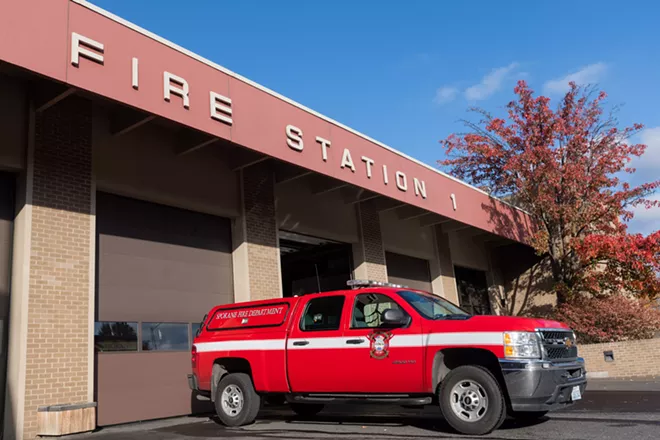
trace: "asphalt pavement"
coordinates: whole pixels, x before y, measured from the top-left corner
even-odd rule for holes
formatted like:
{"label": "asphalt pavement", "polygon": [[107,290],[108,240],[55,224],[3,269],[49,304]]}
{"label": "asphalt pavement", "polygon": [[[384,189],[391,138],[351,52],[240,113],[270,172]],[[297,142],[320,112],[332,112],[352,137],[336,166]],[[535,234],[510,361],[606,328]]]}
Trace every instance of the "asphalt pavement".
{"label": "asphalt pavement", "polygon": [[[256,423],[240,428],[225,428],[209,418],[182,418],[105,428],[95,433],[73,436],[77,440],[156,440],[211,439],[254,440],[313,439],[346,440],[361,439],[370,440],[472,438],[455,434],[442,419],[437,408],[428,407],[423,410],[415,410],[381,406],[358,407],[344,406],[328,408],[313,418],[303,419],[295,415],[284,407],[268,407],[263,409]],[[509,420],[498,430],[487,436],[476,438],[532,440],[562,440],[595,439],[656,440],[660,438],[660,391],[620,390],[596,390],[588,390],[582,401],[569,409],[552,413],[547,417],[533,423],[525,423]]]}

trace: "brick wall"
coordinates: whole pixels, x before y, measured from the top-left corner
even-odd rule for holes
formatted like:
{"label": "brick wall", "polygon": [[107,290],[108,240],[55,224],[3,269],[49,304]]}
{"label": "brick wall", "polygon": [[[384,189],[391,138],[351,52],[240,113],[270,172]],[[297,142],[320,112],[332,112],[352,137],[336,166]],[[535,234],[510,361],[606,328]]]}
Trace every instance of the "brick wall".
{"label": "brick wall", "polygon": [[245,239],[247,243],[247,250],[250,300],[257,300],[281,297],[280,259],[275,206],[274,183],[274,174],[268,162],[263,162],[241,170],[242,179],[245,231]]}
{"label": "brick wall", "polygon": [[[645,340],[597,344],[579,345],[579,355],[585,359],[587,372],[594,377],[626,378],[637,377],[660,376],[660,338]],[[614,357],[614,362],[605,362],[603,351],[613,351]]]}
{"label": "brick wall", "polygon": [[92,184],[91,165],[91,103],[85,99],[71,97],[37,115],[34,154],[33,204],[28,312],[24,438],[34,438],[37,431],[37,407],[45,405],[88,401],[88,343],[90,275],[91,193]]}
{"label": "brick wall", "polygon": [[365,202],[357,205],[358,227],[360,242],[355,245],[354,255],[356,271],[356,277],[385,282],[388,280],[384,248],[383,244],[379,214],[370,202]]}

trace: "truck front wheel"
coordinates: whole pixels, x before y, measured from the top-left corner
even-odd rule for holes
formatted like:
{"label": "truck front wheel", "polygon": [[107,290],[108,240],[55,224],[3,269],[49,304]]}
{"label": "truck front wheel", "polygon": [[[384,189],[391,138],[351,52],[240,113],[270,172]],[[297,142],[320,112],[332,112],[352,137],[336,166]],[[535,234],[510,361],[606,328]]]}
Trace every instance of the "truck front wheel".
{"label": "truck front wheel", "polygon": [[489,370],[480,366],[469,365],[455,368],[443,379],[439,392],[439,401],[441,410],[445,419],[451,427],[460,433],[470,435],[482,435],[487,434],[500,427],[506,417],[506,405],[503,393],[497,380]]}
{"label": "truck front wheel", "polygon": [[216,388],[215,405],[217,415],[223,425],[233,427],[246,425],[252,423],[257,417],[261,404],[261,399],[255,390],[250,376],[244,373],[231,373],[223,377],[219,382]]}

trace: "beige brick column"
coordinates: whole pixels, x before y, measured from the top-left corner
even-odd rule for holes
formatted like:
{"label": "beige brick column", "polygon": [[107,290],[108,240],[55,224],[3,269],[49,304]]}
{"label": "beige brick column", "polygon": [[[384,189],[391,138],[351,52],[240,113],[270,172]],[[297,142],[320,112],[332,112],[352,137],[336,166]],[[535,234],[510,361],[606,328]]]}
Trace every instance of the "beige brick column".
{"label": "beige brick column", "polygon": [[93,280],[91,276],[94,260],[94,243],[92,239],[94,224],[92,205],[93,196],[91,139],[92,135],[92,103],[77,97],[71,97],[36,115],[34,146],[30,164],[33,171],[28,295],[27,306],[27,341],[25,363],[25,388],[22,438],[34,438],[37,432],[37,408],[43,405],[88,402],[93,388],[91,378],[90,326],[94,318],[89,314]]}
{"label": "beige brick column", "polygon": [[282,296],[282,291],[280,269],[280,259],[274,188],[275,183],[274,174],[270,163],[265,161],[246,168],[240,171],[243,209],[241,218],[234,223],[234,263],[235,289],[237,301],[277,298]]}
{"label": "beige brick column", "polygon": [[358,279],[366,279],[385,282],[388,280],[384,247],[382,237],[379,213],[369,201],[356,205],[356,210],[359,239],[359,243],[354,244],[353,248],[354,268],[354,276]]}
{"label": "beige brick column", "polygon": [[432,261],[431,270],[432,283],[434,292],[435,293],[458,305],[459,302],[450,247],[448,234],[443,232],[437,224],[434,228],[434,232],[436,259]]}

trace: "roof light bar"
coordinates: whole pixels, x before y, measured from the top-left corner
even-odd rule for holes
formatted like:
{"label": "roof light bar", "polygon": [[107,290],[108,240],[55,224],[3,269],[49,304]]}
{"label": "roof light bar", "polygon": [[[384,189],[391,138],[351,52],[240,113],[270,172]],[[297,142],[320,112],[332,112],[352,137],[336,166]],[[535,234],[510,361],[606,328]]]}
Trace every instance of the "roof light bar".
{"label": "roof light bar", "polygon": [[354,289],[368,287],[382,287],[403,288],[408,287],[403,285],[371,280],[361,280],[357,279],[355,280],[348,280],[346,285]]}

